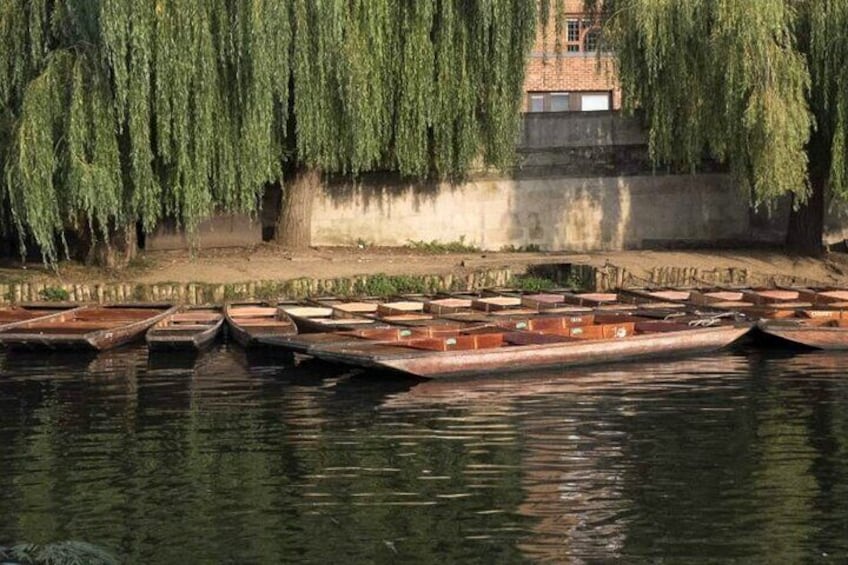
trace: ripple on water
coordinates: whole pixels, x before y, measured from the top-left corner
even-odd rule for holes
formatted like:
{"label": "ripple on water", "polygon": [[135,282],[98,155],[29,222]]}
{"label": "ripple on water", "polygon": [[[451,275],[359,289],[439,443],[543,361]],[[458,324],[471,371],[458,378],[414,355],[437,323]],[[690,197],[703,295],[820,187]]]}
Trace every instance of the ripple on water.
{"label": "ripple on water", "polygon": [[676,360],[503,376],[426,381],[406,380],[307,362],[294,366],[222,346],[190,362],[148,357],[142,346],[93,357],[0,355],[0,502],[0,515],[0,545],[16,540],[87,539],[133,562],[174,562],[485,561],[497,554],[503,561],[687,560],[704,557],[796,561],[848,557],[848,380],[844,379],[847,356],[832,354],[785,355],[752,351]]}

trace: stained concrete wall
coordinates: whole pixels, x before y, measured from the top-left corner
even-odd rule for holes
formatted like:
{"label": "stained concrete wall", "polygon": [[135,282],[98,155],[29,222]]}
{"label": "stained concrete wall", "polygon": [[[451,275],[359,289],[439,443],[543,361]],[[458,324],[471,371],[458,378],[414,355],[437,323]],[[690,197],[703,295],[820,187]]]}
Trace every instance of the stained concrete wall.
{"label": "stained concrete wall", "polygon": [[548,250],[590,251],[663,246],[668,243],[708,244],[715,241],[768,239],[770,231],[752,225],[747,202],[726,174],[706,175],[653,175],[577,178],[493,179],[472,181],[459,185],[440,184],[423,189],[415,185],[393,186],[348,185],[334,191],[328,190],[315,203],[313,222],[313,242],[317,245],[350,245],[358,242],[376,245],[404,245],[411,241],[465,242],[489,250],[535,246]]}

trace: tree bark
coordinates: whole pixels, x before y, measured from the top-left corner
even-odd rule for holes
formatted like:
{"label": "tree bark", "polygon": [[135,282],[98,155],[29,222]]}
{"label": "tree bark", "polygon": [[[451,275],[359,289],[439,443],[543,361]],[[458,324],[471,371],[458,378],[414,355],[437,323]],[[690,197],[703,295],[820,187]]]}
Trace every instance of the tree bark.
{"label": "tree bark", "polygon": [[291,249],[302,249],[311,246],[311,220],[314,197],[321,185],[321,175],[319,170],[311,168],[299,169],[292,180],[283,186],[276,231],[276,241],[280,246]]}
{"label": "tree bark", "polygon": [[797,211],[793,205],[790,215],[786,239],[786,247],[788,251],[802,255],[819,256],[823,251],[824,210],[826,181],[824,176],[811,171],[810,178],[812,191],[807,201],[799,206]]}
{"label": "tree bark", "polygon": [[100,236],[94,241],[91,233],[86,233],[88,241],[88,251],[85,262],[89,265],[95,265],[109,269],[120,269],[125,267],[137,256],[138,248],[136,228],[135,224],[129,224],[120,228],[110,227],[110,236],[108,244]]}

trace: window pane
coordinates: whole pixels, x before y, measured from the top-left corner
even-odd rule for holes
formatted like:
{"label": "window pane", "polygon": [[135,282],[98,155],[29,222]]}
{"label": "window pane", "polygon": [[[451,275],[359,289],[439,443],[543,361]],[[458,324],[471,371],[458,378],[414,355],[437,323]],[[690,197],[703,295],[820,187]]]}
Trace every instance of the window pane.
{"label": "window pane", "polygon": [[552,93],[550,96],[550,111],[554,112],[569,111],[569,95],[566,93]]}
{"label": "window pane", "polygon": [[570,19],[566,21],[567,37],[567,42],[580,42],[580,24],[578,20],[574,19]]}
{"label": "window pane", "polygon": [[531,95],[530,98],[529,112],[544,112],[544,95]]}
{"label": "window pane", "polygon": [[583,50],[589,52],[593,52],[597,50],[598,46],[600,31],[596,29],[594,29],[587,32],[584,39],[584,43]]}
{"label": "window pane", "polygon": [[567,52],[579,52],[579,44],[569,44],[567,47]]}
{"label": "window pane", "polygon": [[604,111],[610,109],[610,97],[608,93],[599,93],[597,94],[583,94],[581,97],[581,111]]}

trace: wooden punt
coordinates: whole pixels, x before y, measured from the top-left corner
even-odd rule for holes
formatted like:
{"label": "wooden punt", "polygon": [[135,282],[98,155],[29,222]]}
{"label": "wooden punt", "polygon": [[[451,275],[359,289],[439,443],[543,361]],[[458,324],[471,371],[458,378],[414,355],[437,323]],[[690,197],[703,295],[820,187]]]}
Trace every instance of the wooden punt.
{"label": "wooden punt", "polygon": [[327,361],[369,368],[387,369],[429,378],[623,361],[647,357],[687,354],[714,350],[729,345],[749,331],[752,324],[717,320],[709,325],[691,325],[698,320],[676,321],[653,320],[631,316],[625,320],[611,322],[572,324],[563,319],[542,329],[511,330],[502,328],[482,328],[471,332],[447,328],[436,330],[427,327],[372,330],[277,337],[267,340],[271,344]]}
{"label": "wooden punt", "polygon": [[246,303],[230,303],[225,306],[225,317],[232,336],[242,347],[255,347],[262,344],[260,338],[295,334],[298,330],[290,317],[279,306],[264,302],[250,302]]}
{"label": "wooden punt", "polygon": [[198,351],[210,345],[215,339],[223,327],[224,319],[222,308],[206,306],[184,306],[177,311],[159,321],[147,330],[146,337],[148,348],[152,351],[172,350],[185,351]]}
{"label": "wooden punt", "polygon": [[794,289],[723,289],[645,289],[627,290],[626,293],[641,301],[663,300],[684,305],[691,311],[717,310],[742,314],[752,319],[763,318],[781,318],[794,317],[800,310],[812,307],[812,302],[805,300],[801,293]]}
{"label": "wooden punt", "polygon": [[176,311],[176,306],[157,304],[125,304],[104,306],[85,306],[30,320],[8,326],[0,327],[0,343],[10,347],[64,349],[76,349],[100,351],[123,345],[141,337],[147,329],[160,320]]}
{"label": "wooden punt", "polygon": [[372,317],[354,316],[340,316],[337,310],[331,307],[306,305],[289,305],[281,307],[297,328],[297,332],[301,334],[334,331],[350,330],[362,327],[373,326],[377,324],[377,320]]}
{"label": "wooden punt", "polygon": [[662,319],[682,315],[686,310],[686,304],[654,298],[649,300],[645,299],[637,301],[631,296],[625,293],[579,293],[569,290],[557,290],[543,293],[521,294],[522,305],[535,309],[541,314],[552,315],[552,314],[577,315],[589,313],[607,314],[625,314]]}
{"label": "wooden punt", "polygon": [[0,307],[0,329],[8,329],[17,324],[35,319],[58,314],[81,306],[75,304],[61,303],[35,303]]}
{"label": "wooden punt", "polygon": [[758,330],[767,336],[774,338],[799,346],[818,349],[833,350],[848,350],[848,321],[841,312],[836,315],[814,315],[808,318],[778,319],[760,320],[757,324]]}

